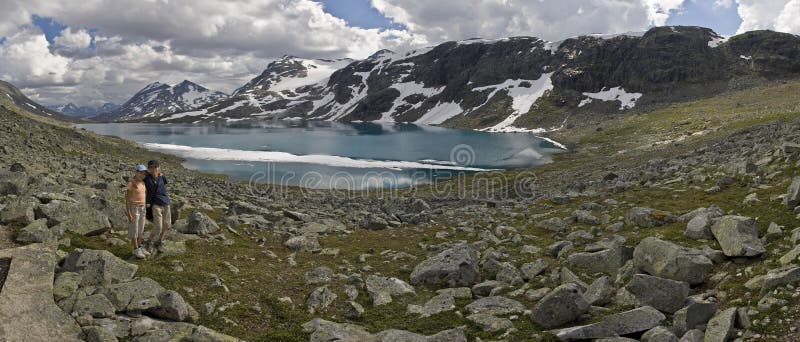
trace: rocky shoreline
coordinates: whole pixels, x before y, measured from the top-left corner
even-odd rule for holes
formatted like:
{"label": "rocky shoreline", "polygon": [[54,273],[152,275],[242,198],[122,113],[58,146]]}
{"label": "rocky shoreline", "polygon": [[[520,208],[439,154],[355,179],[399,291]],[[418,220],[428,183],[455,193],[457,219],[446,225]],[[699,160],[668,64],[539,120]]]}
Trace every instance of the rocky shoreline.
{"label": "rocky shoreline", "polygon": [[[797,340],[800,336],[800,206],[800,119],[761,122],[676,145],[634,151],[618,156],[604,156],[602,167],[591,165],[592,146],[584,144],[542,169],[505,172],[488,176],[492,180],[535,171],[536,185],[521,193],[514,183],[492,188],[490,192],[465,192],[444,197],[425,186],[384,196],[366,193],[341,193],[238,183],[182,168],[178,159],[145,150],[129,142],[39,120],[4,108],[0,109],[0,223],[2,252],[13,256],[8,278],[0,292],[1,332],[19,331],[26,324],[58,324],[69,338],[91,341],[225,341],[229,340],[394,341],[542,340],[665,341]],[[133,161],[159,157],[167,167],[175,204],[175,229],[168,234],[165,252],[143,261],[129,259],[122,208],[122,186]],[[46,315],[19,309],[27,297],[12,294],[20,277],[36,267],[44,267],[53,278],[39,277],[40,291],[52,293]],[[37,255],[49,264],[26,268],[13,261],[16,255]],[[43,315],[38,322],[26,318]]]}

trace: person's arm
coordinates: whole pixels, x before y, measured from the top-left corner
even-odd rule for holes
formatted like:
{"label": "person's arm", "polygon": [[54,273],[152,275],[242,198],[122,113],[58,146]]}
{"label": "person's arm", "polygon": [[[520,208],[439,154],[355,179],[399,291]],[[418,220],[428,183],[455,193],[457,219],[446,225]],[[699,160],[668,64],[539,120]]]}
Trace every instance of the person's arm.
{"label": "person's arm", "polygon": [[127,186],[126,194],[125,199],[126,197],[126,202],[125,206],[127,215],[129,222],[133,222],[133,216],[130,210],[130,196],[132,195],[133,189],[133,185],[130,181]]}

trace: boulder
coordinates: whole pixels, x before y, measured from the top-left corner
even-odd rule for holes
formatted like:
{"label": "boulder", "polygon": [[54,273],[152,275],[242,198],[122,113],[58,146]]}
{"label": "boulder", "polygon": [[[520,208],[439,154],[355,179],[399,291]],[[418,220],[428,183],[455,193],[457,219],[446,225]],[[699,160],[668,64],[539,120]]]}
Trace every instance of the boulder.
{"label": "boulder", "polygon": [[314,319],[302,325],[303,331],[310,334],[310,342],[348,341],[357,341],[372,342],[377,340],[372,335],[363,328],[357,325],[351,324],[330,322],[319,318]]}
{"label": "boulder", "polygon": [[567,227],[567,223],[563,220],[557,217],[554,217],[549,219],[537,222],[536,227],[548,230],[553,232],[560,233],[566,231]]}
{"label": "boulder", "polygon": [[468,320],[477,326],[483,331],[491,331],[489,332],[503,331],[514,328],[513,322],[506,318],[500,318],[490,314],[473,314],[466,317]]}
{"label": "boulder", "polygon": [[40,205],[35,212],[37,218],[46,218],[49,227],[58,226],[61,231],[70,231],[84,235],[96,235],[105,232],[111,228],[111,224],[106,214],[90,207],[87,202],[78,202],[54,200],[46,204]]}
{"label": "boulder", "polygon": [[102,294],[95,294],[77,300],[73,307],[73,312],[78,316],[89,315],[95,318],[101,318],[112,317],[115,312],[115,306]]}
{"label": "boulder", "polygon": [[561,329],[551,332],[563,341],[575,341],[593,339],[598,339],[632,334],[648,330],[660,325],[667,318],[664,314],[648,305],[631,310],[607,316],[600,321],[592,324]]}
{"label": "boulder", "polygon": [[591,305],[604,305],[610,303],[613,298],[615,292],[614,281],[608,276],[603,276],[592,282],[592,283],[583,294],[585,301]]}
{"label": "boulder", "polygon": [[128,312],[141,313],[158,307],[160,303],[158,297],[162,293],[166,291],[162,286],[155,281],[149,278],[138,278],[130,281],[110,285],[106,287],[104,293],[106,296],[115,307],[117,312]]}
{"label": "boulder", "polygon": [[25,173],[21,172],[4,171],[0,171],[0,196],[17,195],[24,193],[27,187],[28,183],[28,178]]}
{"label": "boulder", "polygon": [[677,336],[673,332],[666,328],[662,326],[658,326],[652,329],[651,329],[642,335],[641,342],[678,342],[679,340]]}
{"label": "boulder", "polygon": [[284,242],[284,246],[288,248],[293,251],[304,251],[309,252],[318,250],[321,248],[320,244],[316,235],[308,234],[310,235],[302,235],[293,237]]}
{"label": "boulder", "polygon": [[608,249],[595,252],[590,252],[574,253],[568,257],[568,263],[570,267],[575,267],[580,268],[594,272],[602,272],[613,276],[626,262],[632,258],[633,253],[633,249],[625,246],[618,245]]}
{"label": "boulder", "polygon": [[732,307],[718,313],[710,319],[706,327],[704,339],[705,342],[728,342],[734,335],[734,326],[737,309],[736,307]]}
{"label": "boulder", "polygon": [[330,306],[337,298],[338,296],[326,286],[322,286],[314,290],[309,296],[306,302],[306,308],[308,312],[312,315],[316,313],[324,310]]}
{"label": "boulder", "polygon": [[410,276],[412,285],[435,285],[440,286],[445,285],[449,287],[470,286],[480,282],[480,275],[478,269],[478,253],[473,246],[466,244],[460,244],[427,259],[416,266]]}
{"label": "boulder", "polygon": [[761,287],[760,296],[764,296],[772,290],[780,286],[789,285],[796,286],[800,281],[800,267],[792,265],[789,265],[768,271],[764,277],[758,278]]}
{"label": "boulder", "polygon": [[304,277],[307,284],[322,284],[330,282],[333,278],[334,274],[333,270],[328,267],[322,266],[313,269],[305,273]]}
{"label": "boulder", "polygon": [[524,281],[520,272],[514,265],[509,262],[501,262],[495,276],[496,280],[506,283],[512,286],[516,286],[521,285]]}
{"label": "boulder", "polygon": [[80,273],[81,281],[81,286],[104,286],[130,280],[138,270],[138,266],[126,262],[107,251],[103,250],[90,250],[76,249],[69,253],[64,260],[60,271]]}
{"label": "boulder", "polygon": [[675,219],[671,213],[655,209],[642,207],[635,207],[628,211],[625,216],[625,221],[626,225],[631,226],[645,227],[646,228],[661,226],[667,223],[671,223]]}
{"label": "boulder", "polygon": [[638,244],[633,253],[634,266],[639,269],[652,275],[669,279],[687,282],[690,284],[699,284],[704,282],[707,278],[713,266],[712,261],[705,256],[702,251],[686,248],[670,242],[659,239],[655,237],[649,237],[644,239]]}
{"label": "boulder", "polygon": [[696,328],[701,325],[705,325],[708,320],[717,312],[717,304],[713,302],[694,302],[677,311],[673,317],[673,329],[677,334],[681,335],[688,331]]}
{"label": "boulder", "polygon": [[411,304],[407,306],[407,313],[418,314],[425,318],[442,312],[455,310],[455,297],[450,293],[441,293],[428,300],[423,306]]}
{"label": "boulder", "polygon": [[8,202],[7,205],[0,210],[0,223],[5,224],[10,224],[27,225],[32,223],[36,219],[35,214],[35,209],[40,205],[38,201],[31,197],[18,197]]}
{"label": "boulder", "polygon": [[758,227],[756,223],[752,218],[740,216],[728,215],[721,218],[712,226],[712,233],[719,243],[725,255],[731,257],[749,257],[761,255],[766,251],[763,243],[758,236]]}
{"label": "boulder", "polygon": [[464,307],[469,313],[474,314],[506,315],[511,314],[521,314],[526,310],[525,306],[519,302],[502,296],[491,296],[476,300]]}
{"label": "boulder", "polygon": [[373,301],[373,306],[378,306],[390,303],[392,302],[392,296],[408,294],[414,294],[415,292],[414,288],[407,283],[399,279],[392,277],[379,276],[375,275],[371,275],[366,278],[366,289]]}
{"label": "boulder", "polygon": [[722,210],[714,210],[720,208],[715,208],[705,209],[696,215],[688,221],[684,234],[687,238],[709,240],[714,238],[711,228],[715,220],[723,215]]}
{"label": "boulder", "polygon": [[186,225],[182,226],[181,233],[189,234],[204,235],[208,235],[216,233],[219,229],[217,223],[204,213],[195,211],[189,214],[186,219]]}
{"label": "boulder", "polygon": [[800,176],[796,176],[788,187],[786,197],[784,198],[784,202],[786,206],[790,211],[797,207],[800,203]]}
{"label": "boulder", "polygon": [[643,305],[651,306],[665,313],[673,313],[683,307],[683,305],[689,293],[690,288],[688,283],[642,274],[638,274],[633,276],[632,280],[626,285],[625,289],[634,296],[637,302]]}
{"label": "boulder", "polygon": [[593,225],[599,225],[601,221],[588,210],[576,210],[572,212],[572,216],[576,222],[584,224]]}
{"label": "boulder", "polygon": [[532,309],[531,317],[532,321],[546,329],[554,328],[572,322],[588,311],[589,305],[584,298],[578,285],[571,283],[559,286],[542,298]]}
{"label": "boulder", "polygon": [[149,309],[147,313],[152,316],[158,318],[181,322],[193,320],[191,313],[194,311],[188,303],[187,304],[180,294],[171,290],[160,292],[156,297],[158,304],[154,307]]}
{"label": "boulder", "polygon": [[521,274],[524,280],[529,280],[543,273],[549,266],[549,262],[544,259],[538,259],[532,262],[523,264],[520,268]]}
{"label": "boulder", "polygon": [[20,230],[15,238],[17,242],[26,243],[38,243],[52,241],[58,237],[54,236],[48,227],[46,219],[39,219],[26,226]]}

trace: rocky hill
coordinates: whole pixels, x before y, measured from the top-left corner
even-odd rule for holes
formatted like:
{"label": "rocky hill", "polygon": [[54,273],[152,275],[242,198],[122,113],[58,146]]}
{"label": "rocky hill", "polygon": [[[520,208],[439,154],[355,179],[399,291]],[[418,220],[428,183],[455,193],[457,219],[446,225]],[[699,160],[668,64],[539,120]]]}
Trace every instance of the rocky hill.
{"label": "rocky hill", "polygon": [[[571,153],[556,156],[554,163],[532,169],[475,174],[450,182],[387,193],[346,193],[239,183],[184,169],[176,158],[144,150],[133,143],[80,130],[7,101],[0,110],[0,324],[0,336],[16,339],[113,341],[117,340],[260,341],[476,341],[571,341],[607,338],[622,341],[795,341],[800,339],[800,141],[800,82],[774,82],[765,86],[725,92],[710,98],[660,106],[633,115],[625,111],[596,126],[564,128],[552,136],[571,147]],[[162,159],[174,205],[175,228],[168,233],[163,251],[146,260],[131,259],[122,207],[122,188],[133,164],[153,158]],[[462,191],[441,193],[448,184]]]}
{"label": "rocky hill", "polygon": [[17,88],[11,84],[0,80],[0,105],[10,107],[14,106],[23,108],[27,111],[33,114],[45,117],[48,117],[65,121],[75,121],[68,116],[63,115],[37,103],[26,96]]}
{"label": "rocky hill", "polygon": [[[280,95],[269,91],[246,94],[241,89],[239,96],[190,112],[163,116],[162,121],[215,121],[236,118],[277,118],[294,117],[343,121],[386,121],[411,122],[496,131],[514,131],[526,129],[544,129],[604,120],[607,116],[630,110],[645,110],[659,105],[709,97],[728,90],[750,88],[777,79],[795,79],[799,74],[800,36],[768,31],[754,31],[725,39],[706,27],[655,27],[646,32],[615,35],[592,35],[573,38],[558,42],[549,42],[533,37],[517,37],[495,40],[477,39],[445,43],[432,47],[401,53],[380,51],[366,59],[350,63],[316,84],[299,86],[292,90],[283,89]],[[280,70],[302,62],[278,62],[242,89],[248,89],[262,83],[266,75],[279,75]]]}
{"label": "rocky hill", "polygon": [[138,92],[130,99],[113,111],[107,112],[91,118],[96,121],[124,121],[157,116],[169,113],[191,110],[227,98],[227,95],[221,92],[211,90],[187,80],[185,80],[174,86],[158,82],[151,83]]}

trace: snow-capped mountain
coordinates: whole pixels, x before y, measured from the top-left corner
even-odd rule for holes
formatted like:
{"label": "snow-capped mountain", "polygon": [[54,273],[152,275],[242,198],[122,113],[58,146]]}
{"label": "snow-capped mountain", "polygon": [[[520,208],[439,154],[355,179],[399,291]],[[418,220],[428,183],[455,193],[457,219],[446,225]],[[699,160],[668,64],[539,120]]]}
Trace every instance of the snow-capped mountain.
{"label": "snow-capped mountain", "polygon": [[300,87],[308,85],[312,85],[326,79],[334,72],[355,61],[349,58],[332,60],[325,60],[321,59],[315,60],[304,59],[288,55],[268,64],[267,68],[258,76],[250,81],[246,84],[235,91],[232,95],[237,95],[249,93],[292,91]]}
{"label": "snow-capped mountain", "polygon": [[211,90],[187,80],[173,86],[158,82],[151,83],[138,92],[130,99],[114,111],[97,115],[93,119],[100,121],[122,121],[157,116],[170,113],[191,110],[227,98],[228,94]]}
{"label": "snow-capped mountain", "polygon": [[4,81],[0,80],[0,106],[8,108],[13,106],[17,106],[35,115],[57,119],[64,121],[77,121],[74,118],[63,115],[35,102],[29,98],[13,85]]}
{"label": "snow-capped mountain", "polygon": [[609,35],[594,34],[551,43],[534,37],[517,37],[493,40],[477,39],[444,43],[436,46],[400,53],[382,50],[365,59],[350,63],[314,84],[293,84],[296,78],[280,76],[287,70],[294,72],[305,64],[291,56],[273,64],[261,75],[237,91],[235,96],[197,110],[151,118],[155,121],[216,121],[249,118],[268,119],[294,117],[325,120],[410,122],[497,131],[515,131],[540,128],[545,129],[569,125],[569,120],[590,120],[599,122],[620,111],[645,109],[654,105],[708,97],[735,87],[756,86],[763,80],[800,76],[800,37],[771,31],[756,31],[725,38],[706,27],[654,27],[646,32]]}
{"label": "snow-capped mountain", "polygon": [[103,105],[95,107],[91,106],[78,106],[71,102],[66,104],[46,106],[50,109],[59,113],[73,117],[86,117],[95,116],[104,113],[113,111],[119,108],[121,106],[113,103],[104,103]]}

